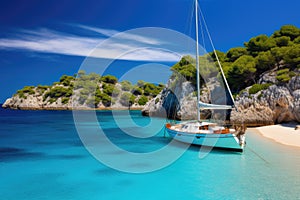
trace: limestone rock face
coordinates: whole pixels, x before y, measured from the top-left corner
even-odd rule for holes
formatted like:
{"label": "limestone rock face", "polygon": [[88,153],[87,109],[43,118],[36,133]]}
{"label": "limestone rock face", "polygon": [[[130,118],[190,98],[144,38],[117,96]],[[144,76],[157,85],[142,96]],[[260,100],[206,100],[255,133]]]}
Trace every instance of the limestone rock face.
{"label": "limestone rock face", "polygon": [[[94,108],[89,106],[85,103],[80,103],[79,99],[80,93],[80,89],[72,91],[72,96],[66,97],[62,96],[58,98],[52,99],[48,96],[46,98],[45,93],[49,91],[49,88],[42,92],[38,91],[37,87],[32,88],[32,93],[26,93],[21,95],[17,93],[10,98],[8,98],[2,106],[4,108],[18,109],[25,110],[74,110],[72,109],[81,110],[93,110]],[[125,106],[120,103],[120,98],[117,97],[113,99],[117,101],[112,105],[105,105],[101,102],[97,105],[97,109],[128,109],[128,106]],[[144,108],[136,103],[132,105],[131,104],[130,109],[140,109]],[[117,83],[116,88],[123,92],[125,92],[121,90],[121,85]],[[61,85],[57,85],[53,87],[62,87],[67,88],[67,86]]]}
{"label": "limestone rock face", "polygon": [[189,82],[182,80],[177,81],[172,79],[170,79],[167,84],[166,88],[164,88],[158,96],[147,103],[145,107],[142,111],[142,114],[148,116],[156,116],[165,117],[173,119],[193,119],[197,116],[196,107],[196,97],[193,96],[193,93],[195,90],[194,86]]}
{"label": "limestone rock face", "polygon": [[[247,88],[237,97],[235,102],[238,110],[232,110],[230,119],[232,123],[244,123],[250,125],[266,125],[270,124],[294,121],[300,122],[300,76],[295,76],[287,83],[283,85],[276,85],[276,77],[271,73],[263,76],[259,81],[261,83],[274,83],[268,89],[260,91],[255,94],[249,94],[249,90],[251,87]],[[142,111],[144,115],[149,115],[160,116],[178,119],[196,119],[197,112],[196,111],[196,98],[192,94],[195,89],[189,82],[178,83],[174,89],[170,89],[174,80],[170,80],[166,88],[157,96],[158,100],[154,99],[148,103]],[[204,91],[201,95],[201,100],[207,102],[209,95]],[[220,93],[216,87],[210,95],[215,92],[216,94]]]}
{"label": "limestone rock face", "polygon": [[11,98],[7,99],[3,105],[4,108],[12,108],[17,109],[21,108],[28,109],[33,109],[38,107],[42,107],[43,105],[42,99],[40,97],[33,95],[28,95],[26,99],[25,98],[21,98],[17,96],[15,96]]}
{"label": "limestone rock face", "polygon": [[[247,88],[237,96],[235,102],[238,110],[232,110],[230,119],[234,123],[244,123],[250,125],[263,125],[286,122],[295,121],[300,122],[300,79],[299,69],[295,76],[290,79],[287,83],[278,83],[275,71],[263,74],[258,82],[259,84],[269,83],[273,85],[264,90],[259,91],[255,94],[248,94],[251,87]],[[197,113],[197,98],[194,92],[195,90],[194,85],[184,79],[171,77],[166,86],[158,95],[147,103],[141,113],[147,116],[157,116],[175,119],[187,120],[192,119],[196,119]],[[77,103],[71,99],[65,103],[62,97],[57,98],[53,103],[49,97],[43,100],[43,95],[38,93],[35,88],[33,94],[27,94],[21,98],[19,95],[15,95],[11,98],[7,99],[3,105],[4,108],[39,110],[44,109],[56,110],[78,109],[89,109],[87,105],[82,105]],[[212,79],[210,88],[201,88],[201,101],[208,102],[212,99],[214,99],[213,103],[218,104],[226,104],[221,97],[224,96],[224,93]],[[209,117],[215,114],[208,111],[201,112],[203,118]],[[120,102],[116,101],[115,104],[118,108],[121,106]],[[106,108],[106,105],[98,104],[99,108]],[[136,104],[131,108],[141,108]],[[72,95],[79,93],[76,89]]]}
{"label": "limestone rock face", "polygon": [[25,98],[20,98],[20,97],[16,95],[11,98],[7,99],[3,105],[3,108],[19,109],[26,110],[44,110],[42,109],[51,110],[67,110],[72,108],[72,106],[70,103],[64,104],[61,102],[61,98],[60,98],[55,102],[51,103],[47,102],[44,102],[42,96],[32,95],[28,95],[25,100]]}
{"label": "limestone rock face", "polygon": [[[264,125],[269,124],[286,122],[295,121],[300,122],[300,82],[300,76],[295,76],[286,84],[281,86],[275,85],[270,86],[268,89],[261,91],[253,95],[251,95],[247,92],[242,93],[236,100],[236,104],[238,108],[239,112],[233,111],[231,117],[232,121],[237,122],[243,122],[247,124],[260,125]],[[246,89],[247,91],[250,87]]]}
{"label": "limestone rock face", "polygon": [[275,84],[277,82],[276,77],[276,72],[271,72],[273,73],[268,73],[264,74],[261,76],[259,81],[257,82],[260,84],[270,83]]}

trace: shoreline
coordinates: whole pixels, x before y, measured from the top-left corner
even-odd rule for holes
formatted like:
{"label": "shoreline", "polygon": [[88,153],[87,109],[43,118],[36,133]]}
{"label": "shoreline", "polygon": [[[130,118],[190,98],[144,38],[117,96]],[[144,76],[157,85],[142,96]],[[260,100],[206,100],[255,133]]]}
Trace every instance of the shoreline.
{"label": "shoreline", "polygon": [[95,108],[79,107],[75,108],[67,107],[20,107],[16,108],[6,107],[1,106],[2,109],[19,110],[38,110],[55,111],[91,111],[104,111],[121,110],[143,110],[144,107],[131,107],[130,109],[125,107],[103,107]]}
{"label": "shoreline", "polygon": [[[268,139],[270,139],[277,143],[288,146],[300,148],[300,129],[296,130],[295,129],[296,126],[299,126],[299,124],[293,123],[284,123],[286,124],[270,125],[252,128],[248,128],[249,131],[252,131]],[[120,107],[116,108],[110,107],[88,108],[84,107],[80,108],[60,107],[29,107],[15,108],[11,108],[7,107],[5,108],[1,106],[2,109],[19,110],[33,110],[64,111],[62,110],[69,111],[110,111],[115,110],[119,111],[124,110],[141,110],[144,108],[142,107],[133,107],[129,109],[128,108]]]}
{"label": "shoreline", "polygon": [[259,134],[264,137],[272,140],[277,143],[279,143],[283,145],[300,148],[300,129],[296,130],[295,131],[295,127],[300,124],[289,123],[291,124],[283,124],[266,126],[254,128],[249,128],[250,131],[253,131]]}

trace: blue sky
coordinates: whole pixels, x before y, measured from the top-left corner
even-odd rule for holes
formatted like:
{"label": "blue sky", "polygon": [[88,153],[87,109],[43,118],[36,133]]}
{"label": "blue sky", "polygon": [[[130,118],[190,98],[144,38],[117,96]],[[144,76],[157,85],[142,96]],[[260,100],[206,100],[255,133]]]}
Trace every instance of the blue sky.
{"label": "blue sky", "polygon": [[[131,29],[146,27],[158,27],[170,29],[189,35],[191,31],[191,15],[193,0],[80,0],[53,0],[49,1],[27,0],[1,1],[0,14],[0,64],[1,68],[0,79],[1,90],[0,97],[0,103],[26,85],[49,85],[58,80],[61,75],[65,74],[72,75],[77,72],[85,58],[99,43],[112,36]],[[300,2],[295,0],[200,0],[202,10],[206,18],[209,29],[217,50],[226,51],[232,47],[241,46],[252,37],[261,34],[269,35],[285,24],[292,24],[300,27]],[[147,65],[152,56],[156,58],[152,61],[156,64],[153,70],[158,70],[160,65],[165,66],[172,65],[176,59],[166,52],[156,51],[135,53],[125,58],[114,62],[108,72],[118,76],[137,65]],[[148,43],[156,43],[151,37],[145,38],[132,34],[122,35],[121,39],[130,40],[137,43],[147,40]],[[107,55],[102,51],[100,60],[105,60],[118,49],[110,47],[105,48]],[[166,75],[164,68],[157,77]],[[121,47],[125,46],[119,39]]]}

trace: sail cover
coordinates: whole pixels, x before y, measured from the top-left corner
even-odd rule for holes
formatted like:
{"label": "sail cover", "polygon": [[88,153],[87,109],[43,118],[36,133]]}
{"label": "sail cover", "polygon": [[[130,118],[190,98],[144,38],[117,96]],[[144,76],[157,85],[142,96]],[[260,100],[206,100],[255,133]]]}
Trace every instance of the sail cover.
{"label": "sail cover", "polygon": [[233,109],[233,107],[229,105],[220,105],[212,104],[204,103],[200,101],[199,100],[199,104],[200,110],[220,110]]}

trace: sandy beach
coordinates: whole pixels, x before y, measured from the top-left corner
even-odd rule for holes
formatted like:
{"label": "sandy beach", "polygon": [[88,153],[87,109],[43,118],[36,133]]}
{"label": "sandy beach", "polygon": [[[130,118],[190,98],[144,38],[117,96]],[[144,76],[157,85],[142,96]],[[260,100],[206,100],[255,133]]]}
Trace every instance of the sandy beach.
{"label": "sandy beach", "polygon": [[277,142],[282,144],[291,146],[300,147],[300,129],[296,130],[295,131],[295,127],[298,125],[296,124],[282,124],[278,125],[274,125],[261,127],[255,128],[252,129],[258,131],[261,135],[267,138],[269,138]]}

